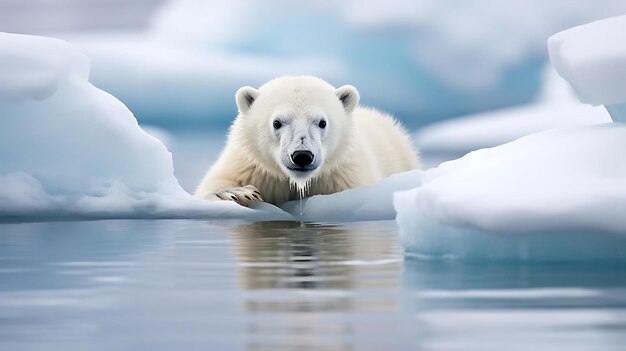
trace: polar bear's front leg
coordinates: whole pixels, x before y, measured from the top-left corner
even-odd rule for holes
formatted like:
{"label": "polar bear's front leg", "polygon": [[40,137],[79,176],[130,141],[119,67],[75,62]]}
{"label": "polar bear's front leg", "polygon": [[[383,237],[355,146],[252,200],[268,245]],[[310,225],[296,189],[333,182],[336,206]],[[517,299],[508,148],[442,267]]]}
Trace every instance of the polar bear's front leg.
{"label": "polar bear's front leg", "polygon": [[243,206],[250,206],[258,202],[264,201],[259,190],[254,185],[245,185],[251,177],[251,173],[255,171],[255,166],[250,164],[244,156],[236,149],[231,146],[227,146],[221,156],[209,171],[196,190],[195,196],[201,198],[208,200],[223,201],[234,201]]}

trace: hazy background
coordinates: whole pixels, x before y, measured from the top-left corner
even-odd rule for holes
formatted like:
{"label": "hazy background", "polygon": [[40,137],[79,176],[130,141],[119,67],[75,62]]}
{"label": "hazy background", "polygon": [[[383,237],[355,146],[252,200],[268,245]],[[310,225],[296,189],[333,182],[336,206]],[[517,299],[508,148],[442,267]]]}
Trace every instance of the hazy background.
{"label": "hazy background", "polygon": [[167,0],[0,0],[0,31],[33,34],[44,34],[52,32],[109,29],[134,29],[143,28],[148,24],[150,17],[157,6],[165,2]]}
{"label": "hazy background", "polygon": [[363,104],[377,107],[394,114],[412,130],[440,120],[529,102],[538,98],[547,61],[546,39],[555,32],[594,20],[626,13],[626,2],[619,0],[580,1],[558,0],[548,2],[537,0],[498,2],[486,0],[416,1],[396,0],[363,2],[354,0],[339,2],[326,0],[293,2],[282,0],[267,1],[253,0],[218,1],[205,0],[0,0],[0,31],[47,35],[68,40],[81,47],[92,61],[91,82],[124,102],[141,122],[171,130],[190,129],[225,129],[236,114],[233,94],[242,85],[258,86],[274,77],[289,74],[311,74],[320,76],[334,85],[353,84],[360,90]]}

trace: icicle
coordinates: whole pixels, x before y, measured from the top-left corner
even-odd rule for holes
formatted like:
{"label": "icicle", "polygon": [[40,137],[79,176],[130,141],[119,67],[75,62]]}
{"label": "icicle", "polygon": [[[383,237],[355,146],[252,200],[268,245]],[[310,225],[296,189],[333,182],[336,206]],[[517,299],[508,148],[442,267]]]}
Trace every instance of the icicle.
{"label": "icicle", "polygon": [[308,181],[302,182],[303,181],[299,181],[295,180],[297,181],[292,181],[291,184],[295,187],[298,194],[299,200],[300,214],[300,218],[301,226],[304,226],[303,219],[303,203],[307,192],[310,185]]}

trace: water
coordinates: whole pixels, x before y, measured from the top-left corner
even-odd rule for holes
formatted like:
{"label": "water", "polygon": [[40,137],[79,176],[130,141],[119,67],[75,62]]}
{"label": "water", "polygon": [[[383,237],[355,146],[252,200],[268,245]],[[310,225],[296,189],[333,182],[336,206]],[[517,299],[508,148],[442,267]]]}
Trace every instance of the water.
{"label": "water", "polygon": [[394,222],[376,222],[339,225],[305,224],[302,228],[299,222],[240,223],[234,222],[113,220],[109,221],[0,224],[0,350],[451,350],[619,350],[626,346],[626,271],[622,266],[478,264],[470,265],[454,262],[403,260]]}

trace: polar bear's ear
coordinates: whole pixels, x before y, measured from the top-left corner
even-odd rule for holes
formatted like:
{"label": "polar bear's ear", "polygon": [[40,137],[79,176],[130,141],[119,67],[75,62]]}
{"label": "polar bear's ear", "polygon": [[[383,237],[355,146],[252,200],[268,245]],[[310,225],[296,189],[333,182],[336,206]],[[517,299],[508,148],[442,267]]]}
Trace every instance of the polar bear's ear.
{"label": "polar bear's ear", "polygon": [[340,101],[343,105],[347,113],[351,113],[355,109],[359,102],[360,97],[359,93],[356,88],[350,85],[344,85],[336,90],[336,94]]}
{"label": "polar bear's ear", "polygon": [[243,114],[244,113],[248,112],[250,108],[256,99],[258,95],[258,90],[248,86],[244,86],[237,91],[236,96],[236,102],[239,112]]}

